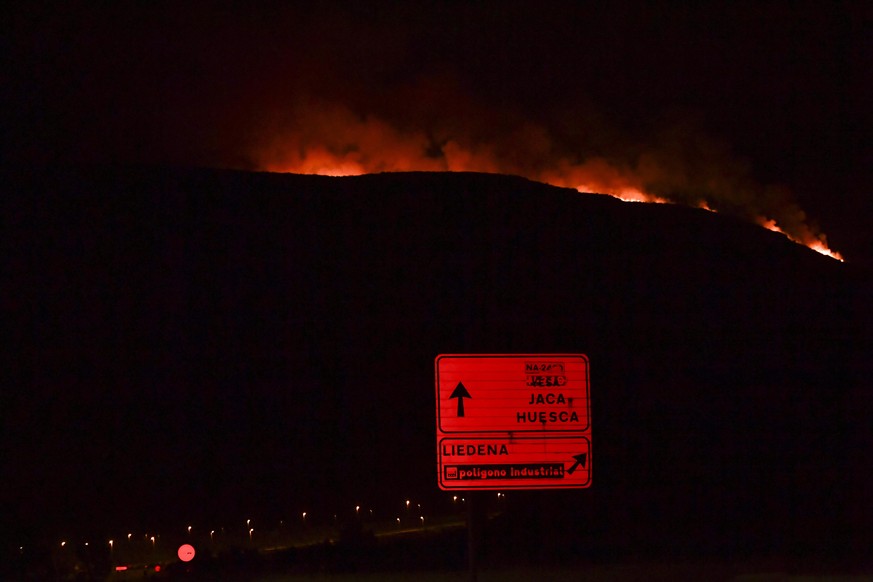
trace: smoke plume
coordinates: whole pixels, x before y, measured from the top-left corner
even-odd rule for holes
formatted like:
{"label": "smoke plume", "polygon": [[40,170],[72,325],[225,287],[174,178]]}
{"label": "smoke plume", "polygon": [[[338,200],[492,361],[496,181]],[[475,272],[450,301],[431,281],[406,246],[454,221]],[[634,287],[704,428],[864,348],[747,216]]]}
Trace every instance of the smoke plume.
{"label": "smoke plume", "polygon": [[554,118],[528,119],[510,108],[488,107],[464,95],[448,81],[443,87],[431,80],[400,89],[389,108],[352,105],[328,98],[295,98],[260,115],[251,136],[248,154],[254,167],[264,171],[333,175],[347,175],[399,171],[466,171],[511,174],[585,192],[608,194],[628,201],[677,203],[733,215],[781,233],[799,243],[839,259],[827,246],[825,235],[812,225],[784,186],[759,184],[753,177],[751,165],[733,153],[727,145],[707,136],[700,123],[691,116],[664,124],[643,138],[607,126],[602,118],[589,112],[573,116],[577,124],[593,119],[592,128],[557,126]]}
{"label": "smoke plume", "polygon": [[[782,232],[796,241],[826,252],[826,240],[783,186],[762,183],[749,163],[712,135],[724,136],[767,165],[771,175],[783,175],[798,191],[818,169],[833,172],[812,145],[782,157],[783,148],[818,142],[802,136],[830,135],[841,124],[815,113],[842,111],[830,99],[832,85],[812,67],[799,67],[798,47],[810,45],[803,26],[785,29],[782,11],[760,21],[757,13],[706,11],[684,21],[663,10],[601,9],[566,1],[545,9],[538,3],[433,5],[398,3],[382,8],[324,2],[313,6],[270,2],[257,6],[229,5],[205,11],[194,5],[127,5],[29,8],[13,12],[10,40],[10,129],[3,159],[26,163],[72,160],[187,164],[335,175],[408,170],[499,172],[631,200],[673,202],[729,213]],[[819,47],[839,46],[838,28],[829,28]],[[814,62],[828,64],[846,61],[826,51]],[[861,148],[836,149],[838,161]],[[806,24],[812,17],[800,12],[793,22]],[[665,112],[677,107],[688,111],[665,118]],[[819,87],[819,100],[811,99],[808,87]],[[715,25],[727,32],[710,34]]]}

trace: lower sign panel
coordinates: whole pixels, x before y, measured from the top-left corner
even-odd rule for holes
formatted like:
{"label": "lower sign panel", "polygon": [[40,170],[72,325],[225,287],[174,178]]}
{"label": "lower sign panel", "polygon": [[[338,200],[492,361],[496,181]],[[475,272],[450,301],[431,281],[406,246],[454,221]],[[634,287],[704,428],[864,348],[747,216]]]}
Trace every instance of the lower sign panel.
{"label": "lower sign panel", "polygon": [[439,487],[444,490],[469,490],[476,489],[495,490],[520,489],[586,488],[591,484],[591,453],[590,440],[585,436],[472,437],[445,437],[438,440],[438,455]]}

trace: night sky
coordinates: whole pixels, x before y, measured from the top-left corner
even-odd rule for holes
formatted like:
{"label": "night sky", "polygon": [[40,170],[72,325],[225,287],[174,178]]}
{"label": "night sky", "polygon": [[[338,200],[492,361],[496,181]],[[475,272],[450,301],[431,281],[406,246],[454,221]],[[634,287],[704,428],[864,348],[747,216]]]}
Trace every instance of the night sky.
{"label": "night sky", "polygon": [[[664,402],[638,388],[671,386],[682,396],[665,417],[717,414],[724,403],[747,448],[763,433],[773,449],[758,451],[752,480],[774,500],[788,481],[760,469],[781,450],[784,474],[797,476],[804,451],[841,453],[804,494],[816,499],[836,487],[841,510],[862,498],[863,482],[841,489],[870,453],[849,460],[846,445],[871,444],[863,429],[865,349],[870,336],[862,286],[873,258],[870,157],[870,10],[863,3],[586,7],[574,2],[295,4],[268,2],[245,8],[168,3],[43,5],[22,3],[3,8],[4,315],[8,346],[3,408],[4,514],[15,530],[32,536],[242,519],[252,513],[266,520],[303,508],[437,494],[433,464],[433,360],[439,353],[585,353],[591,358],[595,457],[633,460],[624,474],[606,459],[600,501],[633,499],[634,480],[671,455],[685,472],[735,488],[737,507],[755,507],[754,486],[701,457],[704,444],[733,459],[722,433],[707,433],[708,415],[673,434],[650,412]],[[603,191],[632,187],[683,205],[630,207],[610,198],[588,197],[514,178],[491,180],[478,174],[406,174],[356,178],[285,177],[254,173],[266,170],[333,174],[459,170],[498,173]],[[749,223],[764,215],[788,230],[821,235],[847,259],[843,266]],[[688,483],[653,495],[676,510],[699,511]],[[725,396],[703,397],[695,389],[710,382],[723,394],[735,389],[765,414],[747,413]],[[631,527],[639,517],[628,508],[613,527]],[[798,531],[826,518],[815,515],[792,521]],[[707,443],[688,444],[682,433],[709,434]],[[685,208],[705,202],[725,216]],[[840,425],[826,435],[818,413]],[[598,449],[598,414],[608,419]],[[792,509],[778,504],[772,515],[786,517]],[[808,389],[799,400],[786,386]]]}

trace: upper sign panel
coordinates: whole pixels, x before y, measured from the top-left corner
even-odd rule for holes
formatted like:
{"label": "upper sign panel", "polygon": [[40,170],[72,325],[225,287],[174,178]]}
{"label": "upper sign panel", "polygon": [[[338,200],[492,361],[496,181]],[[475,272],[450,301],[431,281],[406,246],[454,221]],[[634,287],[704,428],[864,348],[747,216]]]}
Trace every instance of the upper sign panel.
{"label": "upper sign panel", "polygon": [[578,433],[589,431],[589,367],[587,357],[581,354],[489,355],[442,355],[436,358],[437,416],[437,428],[442,434],[489,433]]}

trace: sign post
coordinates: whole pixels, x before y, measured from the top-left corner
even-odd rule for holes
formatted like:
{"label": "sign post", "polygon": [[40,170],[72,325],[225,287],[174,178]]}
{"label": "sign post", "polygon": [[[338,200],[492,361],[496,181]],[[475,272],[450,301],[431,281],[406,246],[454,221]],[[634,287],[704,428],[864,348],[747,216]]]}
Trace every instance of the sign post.
{"label": "sign post", "polygon": [[439,488],[445,490],[483,490],[588,488],[591,484],[591,432],[588,358],[580,354],[446,354],[435,359],[436,386],[437,462]]}
{"label": "sign post", "polygon": [[476,582],[476,523],[473,500],[479,490],[588,488],[592,481],[589,367],[587,356],[578,354],[444,354],[435,359],[436,391],[437,464],[439,487],[444,490],[470,490],[468,508],[470,580]]}

